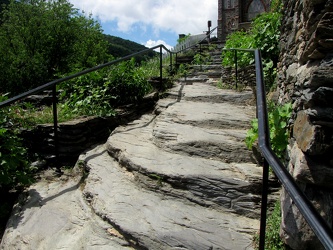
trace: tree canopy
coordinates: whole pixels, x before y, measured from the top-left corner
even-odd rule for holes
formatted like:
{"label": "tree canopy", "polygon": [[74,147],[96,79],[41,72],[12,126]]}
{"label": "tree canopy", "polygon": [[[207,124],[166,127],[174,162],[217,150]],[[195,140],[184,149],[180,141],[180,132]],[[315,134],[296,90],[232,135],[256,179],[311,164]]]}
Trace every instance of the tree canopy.
{"label": "tree canopy", "polygon": [[66,0],[25,0],[17,1],[11,0],[2,13],[2,23],[0,27],[0,93],[10,92],[10,95],[17,94],[52,80],[56,77],[82,68],[91,67],[108,59],[107,46],[107,42],[104,38],[101,27],[91,16],[87,17],[82,14],[76,9]]}

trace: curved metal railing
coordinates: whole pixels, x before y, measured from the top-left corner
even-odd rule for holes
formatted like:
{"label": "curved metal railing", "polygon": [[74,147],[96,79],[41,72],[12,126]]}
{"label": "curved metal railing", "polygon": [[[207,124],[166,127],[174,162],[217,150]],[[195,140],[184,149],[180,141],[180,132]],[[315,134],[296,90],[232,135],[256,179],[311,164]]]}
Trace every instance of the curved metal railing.
{"label": "curved metal railing", "polygon": [[[236,49],[225,49],[223,50],[242,51],[249,52],[254,54],[256,75],[257,108],[258,124],[258,142],[260,150],[264,158],[263,175],[262,199],[260,232],[260,243],[259,248],[260,250],[264,249],[265,241],[266,216],[267,206],[268,186],[269,166],[271,166],[275,174],[303,216],[318,238],[326,249],[333,249],[333,232],[312,204],[298,186],[295,181],[286,168],[273,151],[270,144],[270,138],[266,98],[261,53],[259,49]],[[237,63],[235,63],[236,67],[237,69]],[[237,59],[237,54],[235,52],[236,57]]]}

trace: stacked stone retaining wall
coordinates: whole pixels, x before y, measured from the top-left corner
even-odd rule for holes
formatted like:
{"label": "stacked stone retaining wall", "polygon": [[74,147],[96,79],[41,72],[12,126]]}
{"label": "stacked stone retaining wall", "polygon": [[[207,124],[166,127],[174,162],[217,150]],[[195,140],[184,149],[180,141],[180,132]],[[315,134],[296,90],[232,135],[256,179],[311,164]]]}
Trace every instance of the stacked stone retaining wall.
{"label": "stacked stone retaining wall", "polygon": [[[291,122],[291,138],[289,148],[289,159],[288,169],[299,185],[331,227],[333,223],[333,181],[333,68],[333,0],[284,0],[284,16],[281,35],[281,51],[278,69],[279,103],[293,102],[293,118]],[[281,199],[282,217],[281,235],[286,243],[294,249],[321,249],[321,244],[295,207],[287,194],[283,192]]]}
{"label": "stacked stone retaining wall", "polygon": [[58,149],[59,159],[55,162],[55,157],[56,153],[55,148],[53,124],[48,124],[38,125],[31,129],[22,131],[21,136],[31,155],[37,154],[41,160],[46,160],[47,163],[55,163],[65,165],[74,165],[80,154],[94,145],[105,142],[112,131],[118,126],[124,124],[137,118],[146,112],[153,109],[155,104],[158,99],[158,94],[156,93],[148,96],[139,104],[133,104],[118,109],[116,116],[104,117],[83,117],[67,122],[59,123],[58,128]]}

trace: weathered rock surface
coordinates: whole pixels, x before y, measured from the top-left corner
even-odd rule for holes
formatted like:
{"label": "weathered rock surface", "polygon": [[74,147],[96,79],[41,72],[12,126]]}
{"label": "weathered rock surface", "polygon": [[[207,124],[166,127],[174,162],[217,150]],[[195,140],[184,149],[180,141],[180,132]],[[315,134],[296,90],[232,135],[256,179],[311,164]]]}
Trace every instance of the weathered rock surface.
{"label": "weathered rock surface", "polygon": [[155,111],[114,130],[106,143],[82,154],[74,170],[59,180],[46,178],[30,187],[22,201],[17,204],[8,225],[0,249],[111,249],[253,249],[252,237],[259,229],[261,181],[261,168],[251,161],[251,153],[244,145],[243,141],[251,119],[255,118],[255,108],[249,104],[252,98],[251,91],[239,92],[219,89],[209,83],[194,82],[189,85],[178,82],[165,98],[158,101]]}
{"label": "weathered rock surface", "polygon": [[[292,102],[294,108],[291,122],[292,136],[290,145],[288,169],[308,198],[312,202],[331,228],[333,223],[332,211],[333,205],[332,187],[333,165],[333,122],[332,101],[333,91],[332,87],[333,73],[332,39],[333,21],[333,0],[327,0],[283,0],[284,12],[280,42],[280,61],[278,67],[278,86],[280,103]],[[287,192],[283,192],[281,198],[282,217],[281,235],[285,243],[293,249],[324,249],[315,235],[291,200]]]}

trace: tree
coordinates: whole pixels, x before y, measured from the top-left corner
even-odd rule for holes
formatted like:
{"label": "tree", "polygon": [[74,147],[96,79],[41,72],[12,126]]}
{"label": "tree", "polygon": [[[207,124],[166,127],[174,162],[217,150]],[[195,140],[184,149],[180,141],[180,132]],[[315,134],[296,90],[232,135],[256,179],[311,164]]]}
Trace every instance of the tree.
{"label": "tree", "polygon": [[[2,18],[2,13],[3,9],[7,6],[10,1],[11,0],[0,0],[0,19],[3,19]],[[1,20],[0,20],[0,24],[1,24]]]}
{"label": "tree", "polygon": [[3,12],[3,22],[0,28],[0,93],[10,92],[11,95],[19,93],[40,85],[49,81],[60,75],[66,74],[73,71],[78,68],[84,68],[94,66],[99,63],[101,63],[107,59],[107,44],[104,39],[100,25],[90,17],[85,17],[66,0],[25,0],[17,1],[11,0],[7,7]]}

